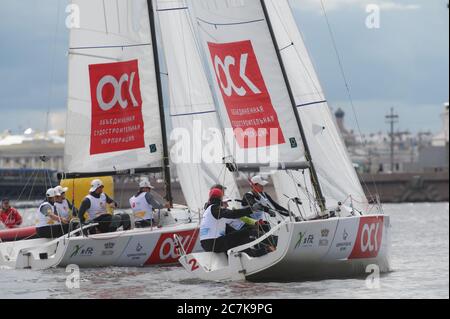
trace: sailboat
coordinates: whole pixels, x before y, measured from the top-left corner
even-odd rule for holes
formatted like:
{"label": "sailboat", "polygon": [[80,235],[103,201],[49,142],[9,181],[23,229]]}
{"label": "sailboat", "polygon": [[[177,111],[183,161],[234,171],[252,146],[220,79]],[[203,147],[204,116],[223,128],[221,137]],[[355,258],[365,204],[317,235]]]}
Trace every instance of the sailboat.
{"label": "sailboat", "polygon": [[[72,4],[82,14],[81,25],[70,30],[68,99],[65,156],[65,172],[62,179],[91,178],[105,176],[163,173],[166,187],[166,199],[172,203],[169,152],[166,131],[164,103],[161,82],[155,19],[152,1],[140,0],[106,1],[73,0]],[[75,264],[81,267],[112,266],[136,266],[176,264],[179,256],[175,246],[174,235],[184,237],[183,244],[190,251],[198,249],[198,224],[189,208],[175,205],[170,209],[160,210],[159,227],[132,230],[86,236],[83,231],[95,225],[74,229],[68,234],[56,239],[32,239],[0,244],[0,265],[21,269],[44,269]]]}
{"label": "sailboat", "polygon": [[[359,276],[377,268],[381,273],[389,271],[390,219],[383,211],[379,203],[369,203],[334,122],[326,99],[287,0],[214,0],[160,1],[158,11],[161,25],[167,27],[162,32],[169,63],[178,66],[183,71],[169,70],[169,81],[176,87],[180,105],[190,105],[190,110],[174,115],[184,118],[186,123],[192,123],[194,119],[233,132],[231,138],[223,133],[224,151],[223,164],[235,177],[242,176],[242,172],[258,168],[272,177],[279,200],[291,213],[290,218],[271,218],[271,229],[268,233],[251,243],[231,249],[227,253],[199,252],[189,253],[177,238],[181,253],[180,262],[192,276],[204,280],[222,281],[237,280],[264,281],[288,281]],[[275,250],[261,257],[250,257],[245,250],[275,236],[279,239]],[[197,92],[197,104],[191,103],[191,96],[182,96],[181,92]],[[270,154],[263,162],[264,154]]]}

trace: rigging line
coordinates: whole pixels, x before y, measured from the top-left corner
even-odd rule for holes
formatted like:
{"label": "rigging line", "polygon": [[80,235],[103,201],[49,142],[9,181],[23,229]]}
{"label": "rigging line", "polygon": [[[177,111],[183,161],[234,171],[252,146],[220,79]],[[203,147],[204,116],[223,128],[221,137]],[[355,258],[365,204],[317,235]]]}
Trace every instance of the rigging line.
{"label": "rigging line", "polygon": [[[183,32],[181,32],[182,43],[183,47],[184,56],[186,69],[188,69],[190,64],[189,63],[187,54],[187,47],[185,33]],[[188,77],[187,86],[188,84],[187,90],[188,88],[189,100],[192,110],[193,101],[192,103],[192,90],[190,78],[190,73],[192,73],[188,71],[186,75]],[[183,24],[181,15],[178,15],[178,21],[180,26],[184,25]]]}
{"label": "rigging line", "polygon": [[[313,212],[313,208],[314,206],[314,213],[319,214],[317,207],[315,204],[312,206],[311,205],[312,202],[315,203],[315,200],[311,193],[308,191],[307,186],[306,175],[305,177],[304,170],[301,174],[303,175],[305,187],[302,187],[302,185],[299,180],[295,177],[292,171],[287,171],[288,176],[290,176],[294,184],[299,187],[295,187],[297,193],[299,198],[300,198],[299,194],[298,189],[299,188],[306,197],[308,201],[310,208],[310,212]],[[306,212],[304,216],[307,216]]]}
{"label": "rigging line", "polygon": [[170,117],[180,117],[189,116],[202,115],[206,114],[217,113],[216,109],[211,111],[198,112],[192,113],[175,114],[170,114]]}
{"label": "rigging line", "polygon": [[25,190],[27,186],[28,186],[34,175],[37,171],[38,170],[33,170],[27,181],[21,191],[17,200],[18,201],[20,201]]}
{"label": "rigging line", "polygon": [[305,191],[305,193],[308,199],[309,207],[311,213],[316,213],[316,216],[320,215],[316,207],[316,200],[309,190],[308,187],[305,171],[303,171],[303,180]]}
{"label": "rigging line", "polygon": [[[341,56],[338,49],[336,40],[329,20],[325,6],[323,0],[320,0],[321,5],[327,25],[329,33],[332,43],[338,62],[342,78],[345,84],[346,89],[349,101],[350,102],[355,119],[360,137],[361,141],[364,145],[367,145],[367,141],[363,137],[361,127],[358,119],[356,110],[350,88],[342,61]],[[364,179],[363,178],[363,183],[369,195],[373,198],[373,195]],[[370,174],[373,184],[374,184],[376,193],[379,194],[374,178],[372,174]]]}
{"label": "rigging line", "polygon": [[107,18],[106,11],[105,0],[102,1],[103,5],[104,20],[105,26],[105,32],[106,34],[110,33],[108,31],[108,27]]}
{"label": "rigging line", "polygon": [[231,26],[249,24],[263,22],[266,20],[264,19],[253,20],[240,22],[230,23],[213,23],[202,19],[197,17],[196,19],[199,21],[209,25],[216,26],[214,27],[221,26]]}
{"label": "rigging line", "polygon": [[[216,111],[216,118],[221,128],[224,145],[224,154],[232,152],[227,148],[227,143],[225,140],[225,128],[223,125],[223,120],[218,108],[220,104],[214,86],[214,80],[209,69],[208,62],[208,57],[206,56],[201,44],[199,37],[200,29],[207,34],[216,41],[219,41],[198,23],[196,28],[195,28],[194,21],[190,19],[189,12],[186,12],[189,26],[198,55],[200,61],[200,65],[203,70],[208,86],[211,98]],[[195,29],[198,31],[195,33]]]}
{"label": "rigging line", "polygon": [[46,175],[47,180],[48,179],[50,187],[53,188],[51,177],[50,173],[50,169],[46,169],[45,171]]}
{"label": "rigging line", "polygon": [[295,106],[298,108],[312,105],[319,104],[327,103],[327,100],[321,100],[323,101],[318,101],[306,103],[298,105]]}
{"label": "rigging line", "polygon": [[[298,49],[290,35],[290,34],[286,26],[282,17],[275,4],[273,4],[275,13],[276,13],[284,29],[286,34],[289,38],[297,56],[300,61],[316,92],[319,96],[322,96],[322,90],[319,90],[317,84],[310,71],[306,66],[306,64],[301,55]],[[300,37],[304,44],[304,39],[303,35],[300,30],[301,29],[296,26],[299,33]],[[289,1],[287,1],[288,6],[292,14],[293,11]],[[306,46],[305,48],[306,52],[308,56],[310,56],[308,52]]]}
{"label": "rigging line", "polygon": [[97,49],[101,49],[120,48],[127,48],[143,46],[152,46],[152,43],[150,42],[148,43],[133,44],[127,45],[118,45],[100,46],[94,46],[76,47],[70,47],[69,50],[80,50]]}
{"label": "rigging line", "polygon": [[285,47],[279,49],[280,52],[283,51],[288,48],[294,46],[294,43],[290,43],[290,44],[285,46]]}
{"label": "rigging line", "polygon": [[215,37],[201,25],[199,23],[199,29],[200,29],[210,37],[213,39],[215,40],[213,41],[219,42],[219,40]]}
{"label": "rigging line", "polygon": [[116,5],[117,17],[118,25],[119,33],[121,33],[121,27],[120,16],[119,11],[120,13],[118,0],[116,0]]}
{"label": "rigging line", "polygon": [[[76,56],[80,56],[93,58],[105,60],[114,61],[120,62],[122,60],[119,58],[115,58],[104,56],[88,54],[79,53],[75,53],[69,52],[69,55]],[[71,99],[83,101],[84,100],[73,98],[71,98]]]}
{"label": "rigging line", "polygon": [[28,195],[28,200],[27,198],[28,202],[31,198],[31,197],[34,187],[35,184],[37,179],[38,179],[39,175],[39,172],[37,168],[36,173],[36,175],[34,176],[32,185],[31,186],[30,191]]}
{"label": "rigging line", "polygon": [[176,8],[174,8],[160,9],[155,10],[158,12],[176,11],[187,10],[190,8],[186,7],[180,7]]}
{"label": "rigging line", "polygon": [[[104,30],[97,30],[88,28],[81,26],[79,27],[81,28],[73,29],[71,32],[76,30],[76,32],[80,32],[83,31],[89,33],[94,33],[99,34],[102,36],[106,35]],[[110,31],[106,34],[109,35],[113,35],[119,38],[126,40],[130,40],[130,37],[128,37],[122,34],[108,30]]]}
{"label": "rigging line", "polygon": [[51,58],[50,85],[48,99],[48,104],[46,116],[45,129],[44,136],[47,136],[49,127],[49,117],[51,109],[51,104],[54,94],[54,88],[55,68],[56,46],[59,28],[59,20],[61,5],[61,1],[58,0],[57,2],[56,17],[55,30],[54,30],[52,47],[51,52]]}

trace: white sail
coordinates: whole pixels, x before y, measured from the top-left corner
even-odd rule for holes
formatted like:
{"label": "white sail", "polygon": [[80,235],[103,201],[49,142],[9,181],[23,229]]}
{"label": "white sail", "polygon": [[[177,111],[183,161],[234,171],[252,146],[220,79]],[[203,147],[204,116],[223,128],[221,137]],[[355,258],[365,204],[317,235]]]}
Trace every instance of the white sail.
{"label": "white sail", "polygon": [[[266,0],[266,4],[282,57],[295,98],[298,110],[305,132],[306,137],[321,186],[329,207],[335,206],[339,202],[345,202],[349,205],[352,199],[355,207],[363,210],[367,208],[367,200],[356,173],[348,155],[326,100],[321,86],[287,0]],[[298,194],[298,189],[292,182],[292,177],[282,173],[276,178],[280,178],[277,189],[280,199],[282,194]],[[303,180],[303,176],[298,172],[292,172],[297,182]]]}
{"label": "white sail", "polygon": [[69,173],[107,172],[135,168],[145,168],[151,166],[162,167],[162,139],[156,79],[147,2],[143,0],[122,0],[114,1],[72,0],[73,14],[80,14],[80,28],[73,27],[70,31],[68,106],[66,134],[65,161],[65,171]]}
{"label": "white sail", "polygon": [[[198,211],[202,210],[207,199],[210,187],[218,183],[227,186],[226,194],[233,199],[239,198],[239,191],[232,175],[222,163],[223,153],[223,139],[219,121],[211,91],[202,63],[201,53],[194,35],[194,31],[185,0],[158,0],[157,14],[159,19],[167,71],[170,102],[170,117],[173,131],[171,135],[173,139],[171,158],[175,165],[183,192],[189,208]],[[212,152],[214,156],[210,156]]]}
{"label": "white sail", "polygon": [[192,0],[193,18],[196,23],[201,45],[208,64],[211,79],[218,102],[218,108],[222,124],[225,129],[226,142],[237,163],[259,163],[298,162],[303,159],[303,145],[288,92],[263,10],[259,0],[221,1],[202,0]]}

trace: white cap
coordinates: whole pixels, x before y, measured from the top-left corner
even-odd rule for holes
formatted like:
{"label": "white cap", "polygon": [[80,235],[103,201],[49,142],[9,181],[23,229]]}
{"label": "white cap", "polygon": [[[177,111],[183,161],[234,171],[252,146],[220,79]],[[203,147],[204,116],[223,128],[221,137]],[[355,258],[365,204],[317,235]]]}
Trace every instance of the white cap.
{"label": "white cap", "polygon": [[268,183],[267,181],[263,179],[260,175],[256,175],[258,176],[254,176],[251,180],[252,183],[254,184],[258,184],[262,186],[266,186]]}
{"label": "white cap", "polygon": [[48,198],[52,198],[56,196],[59,196],[60,195],[59,192],[58,192],[53,188],[51,188],[47,190],[46,193],[46,197]]}
{"label": "white cap", "polygon": [[91,182],[91,187],[89,191],[89,192],[93,192],[99,188],[99,187],[104,186],[103,182],[99,179],[96,179]]}
{"label": "white cap", "polygon": [[139,187],[142,188],[147,188],[154,189],[154,188],[148,180],[145,179],[143,180],[139,183]]}
{"label": "white cap", "polygon": [[54,189],[61,194],[66,193],[68,191],[68,187],[56,186]]}

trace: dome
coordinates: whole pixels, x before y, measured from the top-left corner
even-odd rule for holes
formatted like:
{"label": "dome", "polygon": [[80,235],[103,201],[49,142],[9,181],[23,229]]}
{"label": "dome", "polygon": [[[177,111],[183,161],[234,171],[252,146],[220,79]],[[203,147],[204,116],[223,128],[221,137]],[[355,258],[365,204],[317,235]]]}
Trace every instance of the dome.
{"label": "dome", "polygon": [[340,107],[335,113],[336,118],[344,118],[345,114],[345,113]]}

